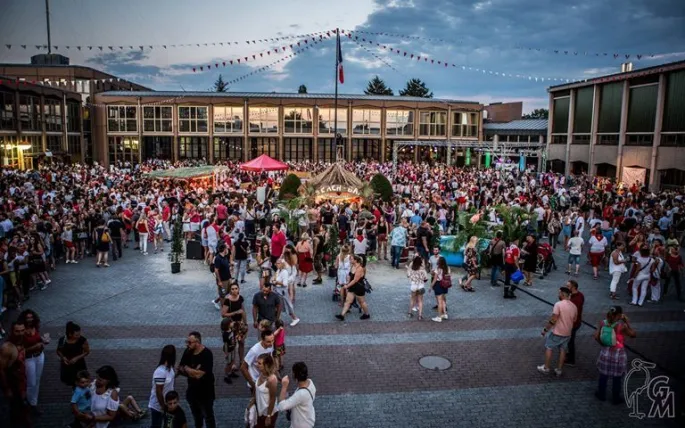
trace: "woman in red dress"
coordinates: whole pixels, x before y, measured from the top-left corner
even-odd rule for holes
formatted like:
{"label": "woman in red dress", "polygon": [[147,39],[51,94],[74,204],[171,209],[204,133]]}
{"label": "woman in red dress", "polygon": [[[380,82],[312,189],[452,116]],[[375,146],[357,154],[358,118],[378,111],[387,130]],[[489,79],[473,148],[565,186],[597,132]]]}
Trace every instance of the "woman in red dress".
{"label": "woman in red dress", "polygon": [[302,235],[295,249],[296,249],[298,260],[298,269],[297,286],[306,287],[306,282],[308,274],[313,271],[313,264],[312,249],[309,236],[305,231]]}

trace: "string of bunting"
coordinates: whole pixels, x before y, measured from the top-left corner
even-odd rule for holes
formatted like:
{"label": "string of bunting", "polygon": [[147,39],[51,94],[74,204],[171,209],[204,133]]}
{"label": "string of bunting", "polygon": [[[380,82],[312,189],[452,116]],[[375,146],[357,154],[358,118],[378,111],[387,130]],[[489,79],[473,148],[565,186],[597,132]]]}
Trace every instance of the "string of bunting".
{"label": "string of bunting", "polygon": [[[175,97],[166,99],[154,102],[142,103],[141,106],[143,107],[156,106],[160,106],[168,104],[177,102],[185,98],[185,95]],[[113,106],[113,104],[103,104],[89,103],[85,103],[86,106],[95,107],[99,107],[104,108],[109,106]],[[137,107],[137,105],[129,105],[132,107]]]}
{"label": "string of bunting", "polygon": [[406,77],[406,74],[402,72],[397,69],[391,64],[361,43],[359,41],[353,40],[354,42],[370,55],[397,73],[405,77]]}
{"label": "string of bunting", "polygon": [[[123,79],[117,78],[91,79],[82,79],[80,78],[76,80],[67,79],[53,80],[37,80],[29,78],[20,78],[14,79],[0,79],[0,84],[7,83],[5,84],[28,85],[30,84],[35,85],[40,85],[54,87],[60,89],[72,90],[78,83],[87,82],[94,84],[99,88],[100,84],[113,83],[117,83],[120,85],[129,85],[128,89],[133,90],[133,86],[134,84]],[[71,84],[71,88],[67,87]],[[121,87],[120,90],[124,90]]]}
{"label": "string of bunting", "polygon": [[[110,45],[52,45],[52,49],[57,50],[76,50],[81,51],[86,50],[90,51],[94,50],[99,51],[149,50],[160,49],[186,48],[189,47],[198,48],[218,46],[223,46],[238,45],[242,43],[249,44],[271,43],[286,40],[315,37],[325,33],[325,31],[297,35],[293,35],[274,37],[251,40],[218,42],[196,43],[172,44],[148,44],[120,45],[116,44]],[[48,50],[48,45],[12,44],[4,44],[3,47],[10,50],[14,47],[16,49],[20,48],[24,50],[34,49],[37,50]]]}
{"label": "string of bunting", "polygon": [[[581,49],[539,48],[529,47],[517,44],[510,46],[504,46],[504,48],[542,52],[553,54],[571,56],[585,56],[604,57],[616,59],[637,60],[649,59],[653,58],[658,54],[630,53],[618,53],[585,51]],[[355,32],[361,34],[401,38],[407,40],[422,40],[426,41],[453,44],[464,44],[463,40],[455,41],[446,40],[441,38],[434,38],[401,34],[382,32],[377,32],[358,30],[341,30],[341,33],[348,32]]]}
{"label": "string of bunting", "polygon": [[332,33],[329,31],[323,34],[319,34],[318,37],[313,37],[301,40],[295,43],[271,49],[253,54],[247,55],[243,57],[230,60],[224,60],[218,61],[213,64],[203,65],[198,65],[192,68],[192,72],[203,71],[210,71],[212,67],[217,68],[241,64],[258,60],[267,56],[281,54],[289,49],[295,52],[298,48],[303,47],[307,48],[312,45],[316,45],[326,39],[330,38]]}
{"label": "string of bunting", "polygon": [[516,78],[539,81],[554,81],[567,82],[578,81],[577,79],[573,79],[553,77],[543,77],[527,75],[508,73],[483,69],[466,65],[457,64],[446,61],[434,59],[424,54],[416,54],[395,48],[386,44],[382,44],[367,38],[354,35],[354,33],[348,30],[341,30],[341,34],[345,35],[349,38],[366,45],[373,46],[384,51],[394,53],[410,60],[416,60],[420,62],[429,63],[432,65],[447,67],[458,68],[465,70],[480,72],[484,74],[488,74],[505,77]]}

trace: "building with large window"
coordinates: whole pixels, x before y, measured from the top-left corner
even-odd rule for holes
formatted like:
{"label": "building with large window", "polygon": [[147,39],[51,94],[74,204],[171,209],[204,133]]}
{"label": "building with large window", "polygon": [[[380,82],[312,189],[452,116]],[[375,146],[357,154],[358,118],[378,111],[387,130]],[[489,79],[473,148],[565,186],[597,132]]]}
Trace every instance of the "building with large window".
{"label": "building with large window", "polygon": [[627,181],[641,181],[653,189],[664,187],[685,185],[685,125],[685,61],[662,65],[595,78],[582,82],[559,85],[549,88],[548,167],[555,171],[567,174],[586,172],[593,176],[608,176]]}
{"label": "building with large window", "polygon": [[60,55],[54,54],[50,55],[37,55],[31,58],[32,64],[10,63],[0,64],[0,74],[30,84],[54,88],[79,94],[80,98],[80,114],[83,119],[83,132],[81,140],[68,146],[69,155],[74,162],[91,162],[93,158],[93,149],[92,120],[95,110],[90,104],[94,99],[95,94],[106,91],[118,90],[135,91],[144,90],[148,91],[148,88],[110,74],[88,67],[73,65],[69,65],[69,59]]}
{"label": "building with large window", "polygon": [[80,94],[62,89],[33,84],[0,75],[0,165],[21,169],[28,169],[36,166],[38,157],[48,155],[63,156],[76,161],[71,154],[81,152],[83,137],[83,127],[82,104]]}
{"label": "building with large window", "polygon": [[[245,161],[263,154],[286,161],[334,161],[336,156],[335,134],[343,137],[346,158],[350,160],[391,160],[393,143],[400,140],[482,141],[482,105],[477,102],[426,98],[361,95],[339,95],[336,123],[333,94],[250,93],[113,91],[96,94],[95,159],[108,164],[117,161],[137,162],[151,158],[162,158],[175,160],[204,158],[211,162],[223,160]],[[401,158],[409,159],[446,158],[445,148],[402,147]],[[460,153],[453,153],[452,159],[457,159]]]}

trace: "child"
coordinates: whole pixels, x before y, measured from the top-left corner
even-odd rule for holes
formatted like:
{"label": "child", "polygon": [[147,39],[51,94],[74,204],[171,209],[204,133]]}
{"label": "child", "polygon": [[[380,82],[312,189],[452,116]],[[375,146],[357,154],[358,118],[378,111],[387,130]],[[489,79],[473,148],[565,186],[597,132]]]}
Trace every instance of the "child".
{"label": "child", "polygon": [[75,386],[71,401],[72,414],[74,415],[74,421],[70,426],[73,428],[79,428],[83,426],[93,426],[95,417],[91,411],[91,405],[92,393],[90,389],[91,379],[89,372],[85,370],[81,370],[77,374]]}
{"label": "child", "polygon": [[283,358],[286,353],[285,342],[285,334],[284,323],[280,318],[275,321],[274,342],[274,358],[279,371],[283,369]]}
{"label": "child", "polygon": [[141,409],[137,402],[133,396],[129,395],[125,399],[120,401],[119,412],[125,417],[132,419],[133,421],[137,421],[146,416],[148,410]]}
{"label": "child", "polygon": [[258,327],[259,337],[261,337],[261,332],[268,329],[272,329],[272,322],[268,320],[264,319],[259,322]]}
{"label": "child", "polygon": [[166,411],[164,412],[163,419],[162,428],[187,428],[187,422],[185,414],[179,403],[179,394],[173,390],[166,393],[165,397],[166,405]]}
{"label": "child", "polygon": [[230,318],[224,318],[221,322],[221,327],[223,343],[223,349],[225,356],[225,361],[226,361],[224,373],[225,373],[224,382],[228,384],[232,383],[231,375],[235,369],[235,358],[236,338],[234,330],[235,328],[235,322]]}

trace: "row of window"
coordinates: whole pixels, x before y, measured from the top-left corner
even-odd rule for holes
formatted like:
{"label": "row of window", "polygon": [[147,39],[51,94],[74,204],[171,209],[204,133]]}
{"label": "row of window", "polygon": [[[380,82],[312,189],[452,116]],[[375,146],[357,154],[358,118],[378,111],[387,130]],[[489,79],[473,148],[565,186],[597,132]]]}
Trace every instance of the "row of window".
{"label": "row of window", "polygon": [[[17,130],[17,122],[20,122],[22,131],[37,132],[43,131],[43,124],[46,132],[62,132],[64,127],[63,110],[62,101],[45,98],[41,112],[40,97],[25,95],[19,96],[19,108],[17,112],[15,105],[15,94],[8,92],[0,92],[0,130]],[[66,124],[68,132],[80,132],[81,107],[79,103],[68,102],[66,110]]]}
{"label": "row of window", "polygon": [[[214,133],[239,134],[244,133],[244,111],[242,107],[230,107],[218,106],[214,108],[213,119]],[[208,107],[188,106],[178,106],[178,125],[180,133],[207,133],[209,128]],[[143,132],[171,133],[173,129],[173,106],[143,106]],[[312,108],[284,108],[283,131],[286,134],[313,134],[314,120]],[[137,132],[137,106],[108,106],[108,132],[113,133]],[[250,133],[279,133],[278,108],[258,107],[248,107],[249,120],[248,124]],[[381,109],[353,109],[351,129],[353,135],[381,135]],[[406,110],[387,110],[386,115],[386,134],[392,136],[413,136],[415,123],[414,111]],[[347,108],[338,108],[336,131],[335,109],[319,108],[318,123],[319,134],[347,134],[348,125]],[[447,112],[439,111],[419,112],[419,135],[428,136],[447,137]],[[478,137],[479,125],[478,113],[453,112],[451,137]]]}
{"label": "row of window", "polygon": [[[625,146],[653,146],[653,133],[646,133],[642,134],[626,134]],[[619,134],[601,134],[597,136],[597,145],[619,145]],[[571,144],[582,145],[587,145],[591,144],[591,134],[573,134]],[[665,146],[670,145],[679,145],[675,142],[680,134],[663,134],[661,145]],[[551,144],[567,144],[567,135],[553,135]]]}

